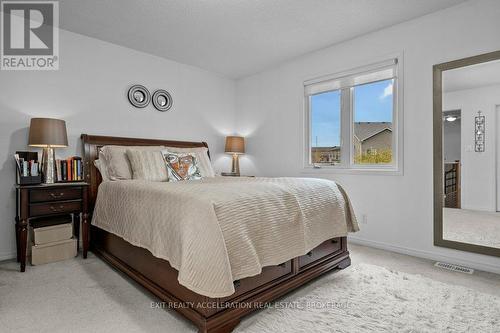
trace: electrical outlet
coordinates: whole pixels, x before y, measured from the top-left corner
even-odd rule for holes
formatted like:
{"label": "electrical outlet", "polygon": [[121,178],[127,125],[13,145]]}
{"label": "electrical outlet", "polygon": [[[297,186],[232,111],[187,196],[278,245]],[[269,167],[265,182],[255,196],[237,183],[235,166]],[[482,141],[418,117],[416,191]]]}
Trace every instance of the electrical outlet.
{"label": "electrical outlet", "polygon": [[363,224],[367,224],[368,222],[368,218],[366,214],[363,214],[362,217],[361,223]]}

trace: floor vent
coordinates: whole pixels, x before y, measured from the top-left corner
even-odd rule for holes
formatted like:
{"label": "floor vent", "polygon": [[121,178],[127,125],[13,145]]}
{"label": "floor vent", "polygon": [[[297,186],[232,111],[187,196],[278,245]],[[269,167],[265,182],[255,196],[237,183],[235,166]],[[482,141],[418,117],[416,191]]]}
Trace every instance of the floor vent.
{"label": "floor vent", "polygon": [[473,274],[474,272],[474,270],[470,268],[452,264],[440,262],[436,262],[435,265],[437,267],[443,268],[449,270],[464,273],[469,274]]}

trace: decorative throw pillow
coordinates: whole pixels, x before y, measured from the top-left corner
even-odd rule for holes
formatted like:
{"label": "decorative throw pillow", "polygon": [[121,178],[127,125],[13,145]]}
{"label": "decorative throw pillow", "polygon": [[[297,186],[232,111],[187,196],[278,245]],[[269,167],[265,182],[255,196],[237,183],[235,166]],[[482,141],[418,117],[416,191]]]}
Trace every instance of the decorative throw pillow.
{"label": "decorative throw pillow", "polygon": [[171,181],[194,180],[202,178],[200,172],[199,168],[197,163],[196,154],[192,153],[177,153],[166,151],[162,151],[162,154],[167,167],[168,175],[168,180]]}
{"label": "decorative throw pillow", "polygon": [[163,158],[161,151],[133,150],[129,149],[126,153],[130,163],[132,171],[132,175],[133,179],[145,180],[150,181],[159,182],[163,182],[168,181],[168,175]]}
{"label": "decorative throw pillow", "polygon": [[166,147],[169,152],[184,153],[195,153],[200,173],[203,178],[208,177],[215,177],[215,172],[212,166],[210,159],[208,155],[208,148],[204,147],[181,148],[175,147]]}

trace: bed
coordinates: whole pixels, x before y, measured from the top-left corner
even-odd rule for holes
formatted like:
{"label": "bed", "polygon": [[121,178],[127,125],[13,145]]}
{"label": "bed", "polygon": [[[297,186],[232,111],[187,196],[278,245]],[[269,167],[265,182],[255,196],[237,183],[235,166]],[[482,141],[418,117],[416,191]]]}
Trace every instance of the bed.
{"label": "bed", "polygon": [[[89,248],[98,256],[133,279],[158,297],[164,307],[174,309],[191,321],[203,332],[231,332],[238,324],[243,316],[266,305],[294,289],[329,271],[346,268],[351,264],[345,234],[358,229],[349,199],[342,189],[332,182],[316,180],[217,177],[210,179],[169,184],[132,181],[105,182],[101,186],[101,177],[94,164],[102,147],[110,145],[127,146],[166,146],[182,148],[209,147],[205,142],[190,142],[95,136],[82,134],[84,153],[85,179],[89,184],[89,211],[93,216],[91,226],[88,218],[84,218],[83,235],[91,238],[83,241],[85,258]],[[322,200],[338,203],[324,208],[321,213],[308,212],[308,208],[320,193],[330,193]],[[279,223],[262,223],[263,217],[271,213],[282,218]],[[122,195],[121,204],[106,203],[106,198],[115,198],[121,193],[130,194],[128,199]],[[175,223],[163,223],[165,216],[179,210]],[[292,223],[280,229],[286,218],[298,216],[301,223]],[[324,214],[338,215],[336,224],[324,222]],[[174,193],[178,194],[184,200],[175,202]],[[186,213],[194,210],[197,214],[184,217]],[[305,195],[316,188],[317,195]],[[309,237],[295,237],[303,233]],[[187,209],[181,210],[184,201]],[[134,205],[134,199],[142,204]]]}

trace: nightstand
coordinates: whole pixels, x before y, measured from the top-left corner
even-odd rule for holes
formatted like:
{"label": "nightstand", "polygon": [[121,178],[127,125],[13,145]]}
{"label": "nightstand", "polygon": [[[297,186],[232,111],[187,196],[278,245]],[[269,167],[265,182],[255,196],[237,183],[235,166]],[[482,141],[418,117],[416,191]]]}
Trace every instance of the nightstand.
{"label": "nightstand", "polygon": [[[24,273],[26,264],[27,239],[29,222],[31,218],[55,216],[65,214],[73,214],[75,235],[78,239],[79,235],[80,213],[84,227],[88,222],[87,198],[88,184],[84,182],[75,182],[73,183],[63,183],[32,185],[16,185],[16,225],[17,262],[20,262],[20,271]],[[83,243],[83,257],[87,258],[88,238],[89,240],[88,229],[90,228],[83,227],[82,237]]]}

